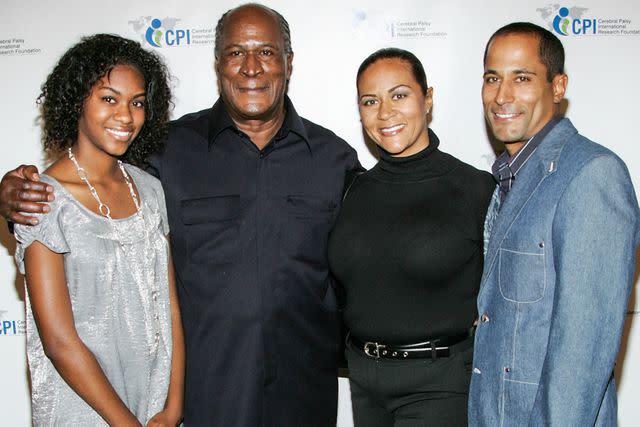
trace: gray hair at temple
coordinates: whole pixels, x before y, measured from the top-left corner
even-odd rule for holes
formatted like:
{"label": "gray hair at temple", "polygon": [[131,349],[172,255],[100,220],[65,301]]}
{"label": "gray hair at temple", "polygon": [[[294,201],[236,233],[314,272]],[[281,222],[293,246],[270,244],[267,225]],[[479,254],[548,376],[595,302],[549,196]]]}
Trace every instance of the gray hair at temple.
{"label": "gray hair at temple", "polygon": [[222,15],[218,21],[215,30],[215,36],[214,55],[216,60],[218,59],[222,48],[221,43],[222,35],[226,21],[227,16],[232,12],[240,8],[251,6],[259,7],[274,14],[277,18],[279,23],[280,31],[284,44],[284,52],[286,55],[293,53],[292,49],[290,31],[289,25],[285,18],[277,11],[266,6],[256,3],[246,3],[229,10]]}

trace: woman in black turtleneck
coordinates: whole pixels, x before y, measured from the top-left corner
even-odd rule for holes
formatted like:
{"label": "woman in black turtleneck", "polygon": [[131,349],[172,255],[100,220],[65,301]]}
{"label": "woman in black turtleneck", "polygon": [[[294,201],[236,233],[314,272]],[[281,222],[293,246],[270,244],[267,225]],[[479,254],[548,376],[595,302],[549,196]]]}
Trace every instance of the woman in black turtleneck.
{"label": "woman in black turtleneck", "polygon": [[329,243],[329,260],[334,274],[346,291],[344,320],[349,332],[347,354],[355,427],[418,426],[467,426],[467,396],[473,352],[473,337],[468,334],[476,317],[476,300],[482,271],[484,218],[495,184],[490,173],[480,171],[439,150],[439,139],[427,126],[427,117],[433,101],[422,64],[412,53],[398,49],[383,49],[372,54],[360,66],[357,76],[359,110],[364,130],[379,148],[380,160],[375,167],[357,178],[349,188]]}

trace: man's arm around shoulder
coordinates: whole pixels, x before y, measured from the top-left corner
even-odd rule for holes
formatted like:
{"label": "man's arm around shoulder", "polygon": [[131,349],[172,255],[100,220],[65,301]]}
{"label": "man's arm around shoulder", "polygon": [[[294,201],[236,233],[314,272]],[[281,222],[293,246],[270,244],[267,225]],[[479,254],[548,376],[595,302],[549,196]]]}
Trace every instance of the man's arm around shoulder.
{"label": "man's arm around shoulder", "polygon": [[49,212],[49,206],[45,203],[54,200],[53,188],[52,186],[40,181],[37,168],[32,165],[21,165],[17,169],[7,172],[0,182],[0,213],[6,220],[25,225],[32,225],[37,223],[37,218],[23,214],[27,213],[45,213]]}

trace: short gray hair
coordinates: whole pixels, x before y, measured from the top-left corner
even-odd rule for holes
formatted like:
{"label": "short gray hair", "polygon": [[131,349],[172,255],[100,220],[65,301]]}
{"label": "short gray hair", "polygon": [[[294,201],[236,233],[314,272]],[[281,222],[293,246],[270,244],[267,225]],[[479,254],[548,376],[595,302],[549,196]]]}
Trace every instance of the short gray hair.
{"label": "short gray hair", "polygon": [[293,53],[291,43],[290,28],[288,23],[284,17],[278,12],[273,9],[257,3],[248,3],[229,10],[222,15],[218,21],[215,30],[215,36],[214,55],[216,60],[218,59],[222,48],[222,35],[226,23],[226,19],[230,13],[242,8],[251,6],[261,8],[272,13],[277,17],[280,29],[280,33],[284,43],[284,52],[288,55]]}

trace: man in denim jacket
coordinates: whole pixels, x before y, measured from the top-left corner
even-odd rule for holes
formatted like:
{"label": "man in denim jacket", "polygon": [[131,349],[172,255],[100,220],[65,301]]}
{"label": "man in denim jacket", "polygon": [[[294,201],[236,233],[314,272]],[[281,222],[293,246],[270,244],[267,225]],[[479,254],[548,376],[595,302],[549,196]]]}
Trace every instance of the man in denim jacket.
{"label": "man in denim jacket", "polygon": [[640,234],[640,216],[636,197],[627,168],[614,153],[580,135],[568,119],[556,116],[569,79],[563,71],[564,51],[561,42],[549,31],[529,23],[513,23],[500,29],[490,38],[485,51],[482,95],[486,119],[495,137],[505,143],[506,151],[496,161],[492,170],[499,183],[489,210],[485,226],[486,247],[485,264],[478,301],[479,317],[475,340],[474,363],[469,400],[469,421],[471,426],[616,426],[617,403],[613,372],[635,267],[635,253]]}

